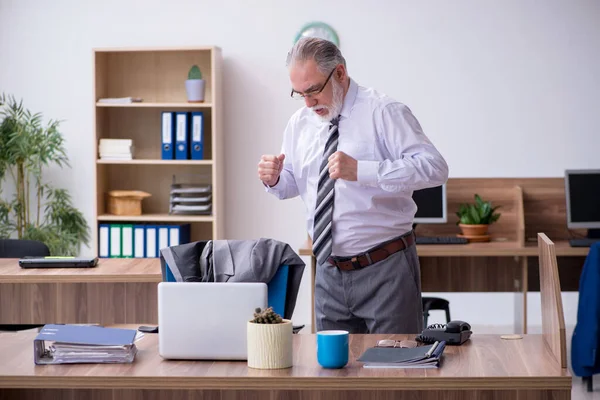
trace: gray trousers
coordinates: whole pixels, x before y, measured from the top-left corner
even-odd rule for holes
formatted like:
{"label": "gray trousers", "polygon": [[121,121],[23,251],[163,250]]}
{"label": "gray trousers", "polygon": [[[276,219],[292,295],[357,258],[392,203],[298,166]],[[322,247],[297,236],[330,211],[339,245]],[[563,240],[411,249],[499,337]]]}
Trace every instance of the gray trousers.
{"label": "gray trousers", "polygon": [[423,314],[422,309],[420,267],[415,245],[413,245],[365,268],[344,272],[328,262],[317,266],[315,281],[315,309],[316,331],[327,330],[346,330],[352,333],[413,334],[421,333],[423,326]]}

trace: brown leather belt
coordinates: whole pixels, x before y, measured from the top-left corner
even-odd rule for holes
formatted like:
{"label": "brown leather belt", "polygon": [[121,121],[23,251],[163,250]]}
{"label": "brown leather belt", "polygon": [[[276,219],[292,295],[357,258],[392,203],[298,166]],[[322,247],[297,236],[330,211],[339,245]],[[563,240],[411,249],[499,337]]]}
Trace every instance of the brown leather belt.
{"label": "brown leather belt", "polygon": [[383,260],[395,253],[413,245],[415,242],[415,235],[411,231],[411,234],[403,236],[398,239],[381,245],[372,250],[350,258],[344,258],[336,260],[331,256],[328,260],[329,262],[339,268],[340,270],[347,271],[363,268]]}

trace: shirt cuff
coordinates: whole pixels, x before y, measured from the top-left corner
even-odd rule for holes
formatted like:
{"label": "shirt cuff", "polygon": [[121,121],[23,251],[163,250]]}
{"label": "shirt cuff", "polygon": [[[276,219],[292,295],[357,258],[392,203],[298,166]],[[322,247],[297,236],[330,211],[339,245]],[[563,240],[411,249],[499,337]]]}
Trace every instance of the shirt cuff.
{"label": "shirt cuff", "polygon": [[358,161],[357,166],[357,179],[358,183],[363,184],[376,185],[378,181],[378,173],[380,161]]}

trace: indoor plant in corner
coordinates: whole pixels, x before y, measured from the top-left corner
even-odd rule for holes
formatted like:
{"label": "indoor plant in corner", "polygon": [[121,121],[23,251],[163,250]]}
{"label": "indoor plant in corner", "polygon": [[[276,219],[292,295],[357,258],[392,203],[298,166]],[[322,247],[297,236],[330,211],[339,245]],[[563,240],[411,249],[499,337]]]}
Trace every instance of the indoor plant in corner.
{"label": "indoor plant in corner", "polygon": [[0,96],[0,238],[12,238],[36,240],[45,243],[49,248],[52,255],[69,256],[77,256],[82,243],[89,244],[89,227],[81,212],[73,207],[69,194],[65,189],[54,188],[43,179],[43,170],[52,165],[63,166],[68,164],[63,137],[59,130],[59,121],[50,121],[44,127],[40,113],[33,114],[11,96],[1,95]]}
{"label": "indoor plant in corner", "polygon": [[202,73],[197,65],[193,65],[190,69],[188,73],[188,78],[185,83],[188,102],[204,102],[205,82],[202,78]]}
{"label": "indoor plant in corner", "polygon": [[457,215],[459,218],[458,224],[462,232],[462,236],[466,238],[470,241],[489,241],[488,229],[490,225],[498,220],[501,214],[495,212],[500,206],[493,207],[491,202],[487,201],[483,201],[481,197],[477,194],[475,194],[475,204],[461,204]]}
{"label": "indoor plant in corner", "polygon": [[273,369],[288,368],[292,366],[293,352],[293,332],[291,320],[284,319],[278,314],[273,311],[272,307],[269,307],[264,310],[257,308],[254,314],[254,318],[247,323],[248,366],[251,368],[262,369]]}

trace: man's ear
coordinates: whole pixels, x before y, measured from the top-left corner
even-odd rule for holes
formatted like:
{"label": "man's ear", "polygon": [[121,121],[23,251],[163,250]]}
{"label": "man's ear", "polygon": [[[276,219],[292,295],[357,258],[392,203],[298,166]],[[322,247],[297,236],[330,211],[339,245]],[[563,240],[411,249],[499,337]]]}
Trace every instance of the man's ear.
{"label": "man's ear", "polygon": [[345,67],[341,64],[339,64],[336,68],[336,70],[334,74],[338,81],[343,82],[347,75],[346,72]]}

